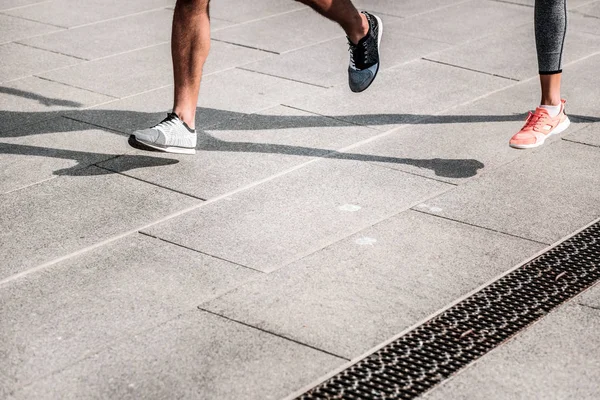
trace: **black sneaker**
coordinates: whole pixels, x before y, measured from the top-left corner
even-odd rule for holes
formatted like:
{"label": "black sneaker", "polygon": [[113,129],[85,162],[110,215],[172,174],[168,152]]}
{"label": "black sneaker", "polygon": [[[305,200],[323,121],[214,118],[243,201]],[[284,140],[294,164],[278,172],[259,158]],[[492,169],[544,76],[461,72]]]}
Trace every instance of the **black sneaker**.
{"label": "black sneaker", "polygon": [[383,25],[380,18],[367,12],[362,12],[367,18],[369,25],[369,30],[366,36],[355,45],[349,40],[350,61],[349,70],[349,83],[350,89],[354,92],[361,92],[367,89],[374,80],[378,72],[380,64],[380,56],[379,49],[381,41],[383,29]]}

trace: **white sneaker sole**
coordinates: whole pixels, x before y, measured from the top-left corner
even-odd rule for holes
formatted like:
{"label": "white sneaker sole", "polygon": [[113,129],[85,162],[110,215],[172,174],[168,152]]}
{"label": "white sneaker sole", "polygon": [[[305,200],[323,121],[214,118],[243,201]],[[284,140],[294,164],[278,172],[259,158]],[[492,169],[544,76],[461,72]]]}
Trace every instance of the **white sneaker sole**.
{"label": "white sneaker sole", "polygon": [[197,153],[195,148],[171,147],[167,146],[163,147],[155,144],[152,144],[136,138],[136,141],[141,144],[148,147],[164,152],[178,154],[188,154],[192,155]]}
{"label": "white sneaker sole", "polygon": [[550,137],[561,133],[567,129],[570,125],[570,121],[567,116],[565,120],[561,123],[553,130],[549,134],[540,136],[540,139],[536,143],[527,145],[509,144],[510,147],[518,149],[529,149],[538,147],[544,144],[545,140]]}

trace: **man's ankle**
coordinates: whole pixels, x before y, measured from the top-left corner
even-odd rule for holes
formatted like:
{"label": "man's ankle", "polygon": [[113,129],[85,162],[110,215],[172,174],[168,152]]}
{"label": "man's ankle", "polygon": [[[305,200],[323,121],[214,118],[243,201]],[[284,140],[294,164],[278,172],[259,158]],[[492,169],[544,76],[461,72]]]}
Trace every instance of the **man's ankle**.
{"label": "man's ankle", "polygon": [[356,44],[368,34],[369,30],[369,23],[367,17],[362,13],[360,13],[360,25],[354,30],[348,34],[348,38],[355,44]]}
{"label": "man's ankle", "polygon": [[190,129],[195,130],[195,111],[194,113],[188,112],[174,108],[173,113],[177,115],[179,119],[185,123]]}

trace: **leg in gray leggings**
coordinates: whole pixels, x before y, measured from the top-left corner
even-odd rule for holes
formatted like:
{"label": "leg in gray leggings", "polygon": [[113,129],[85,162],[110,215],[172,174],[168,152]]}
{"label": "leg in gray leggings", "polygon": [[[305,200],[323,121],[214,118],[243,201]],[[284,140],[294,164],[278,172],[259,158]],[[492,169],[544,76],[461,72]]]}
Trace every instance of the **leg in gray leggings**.
{"label": "leg in gray leggings", "polygon": [[566,0],[535,0],[535,32],[539,71],[540,75],[545,75],[554,74],[562,72],[562,58],[567,26],[567,15]]}

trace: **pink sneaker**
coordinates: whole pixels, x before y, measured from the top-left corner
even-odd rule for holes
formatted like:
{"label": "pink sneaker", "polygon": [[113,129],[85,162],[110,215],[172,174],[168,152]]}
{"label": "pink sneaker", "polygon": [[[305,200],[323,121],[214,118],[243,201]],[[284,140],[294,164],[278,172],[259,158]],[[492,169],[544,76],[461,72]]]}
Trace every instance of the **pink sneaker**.
{"label": "pink sneaker", "polygon": [[529,114],[525,124],[521,130],[511,138],[509,145],[514,148],[521,149],[525,149],[534,148],[540,146],[545,142],[546,138],[552,135],[561,133],[569,127],[570,121],[564,112],[566,100],[561,100],[561,112],[555,117],[551,117],[548,113],[546,109],[537,107],[534,113],[529,112]]}

